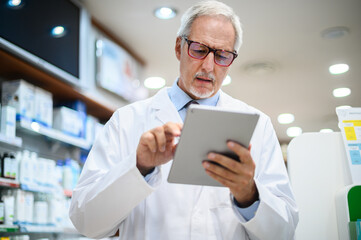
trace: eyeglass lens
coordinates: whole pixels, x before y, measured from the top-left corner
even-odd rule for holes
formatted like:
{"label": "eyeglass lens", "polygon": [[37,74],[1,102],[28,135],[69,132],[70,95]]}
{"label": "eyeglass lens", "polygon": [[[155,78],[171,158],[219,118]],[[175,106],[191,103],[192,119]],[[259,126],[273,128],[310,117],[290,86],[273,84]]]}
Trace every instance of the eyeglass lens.
{"label": "eyeglass lens", "polygon": [[[189,51],[188,51],[191,57],[193,57],[197,59],[203,59],[207,56],[210,51],[210,49],[206,46],[202,44],[196,42],[192,42],[189,46]],[[214,52],[215,61],[218,65],[225,66],[229,66],[232,62],[234,58],[234,55],[230,52],[219,50],[218,50]]]}

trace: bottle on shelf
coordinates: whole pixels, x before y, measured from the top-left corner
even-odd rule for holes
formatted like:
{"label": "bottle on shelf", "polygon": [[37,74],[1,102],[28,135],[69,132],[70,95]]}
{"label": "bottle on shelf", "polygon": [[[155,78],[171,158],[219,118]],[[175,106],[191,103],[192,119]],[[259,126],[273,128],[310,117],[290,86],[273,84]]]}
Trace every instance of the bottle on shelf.
{"label": "bottle on shelf", "polygon": [[14,209],[15,199],[13,195],[11,190],[6,190],[2,196],[2,199],[4,203],[4,224],[7,225],[13,225],[14,217]]}
{"label": "bottle on shelf", "polygon": [[29,165],[30,153],[28,150],[24,150],[22,154],[22,156],[19,165],[19,180],[20,184],[27,185],[30,181],[30,176],[29,178],[30,172]]}
{"label": "bottle on shelf", "polygon": [[1,163],[2,167],[1,177],[11,179],[15,179],[16,177],[16,160],[13,154],[11,153],[5,152],[2,157],[1,159],[2,159]]}
{"label": "bottle on shelf", "polygon": [[4,224],[4,222],[5,208],[4,203],[2,199],[1,192],[0,193],[0,224]]}

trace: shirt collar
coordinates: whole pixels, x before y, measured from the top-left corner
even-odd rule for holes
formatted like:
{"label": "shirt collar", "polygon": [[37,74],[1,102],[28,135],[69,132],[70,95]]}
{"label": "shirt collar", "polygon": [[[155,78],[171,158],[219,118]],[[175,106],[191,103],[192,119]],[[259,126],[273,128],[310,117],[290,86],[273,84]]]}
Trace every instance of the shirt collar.
{"label": "shirt collar", "polygon": [[[168,95],[178,111],[180,111],[186,103],[193,99],[179,87],[177,83],[178,83],[178,78],[173,84],[171,88],[168,89]],[[219,90],[215,95],[209,98],[208,98],[197,100],[198,103],[202,105],[216,106],[219,99],[220,94]]]}

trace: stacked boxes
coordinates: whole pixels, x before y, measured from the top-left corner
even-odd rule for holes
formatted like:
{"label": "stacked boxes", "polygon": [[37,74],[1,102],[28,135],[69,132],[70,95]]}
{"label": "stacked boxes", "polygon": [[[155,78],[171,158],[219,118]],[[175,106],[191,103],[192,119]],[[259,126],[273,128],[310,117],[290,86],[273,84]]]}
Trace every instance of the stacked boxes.
{"label": "stacked boxes", "polygon": [[53,97],[51,93],[47,91],[37,87],[35,87],[35,98],[34,117],[34,121],[35,121],[44,126],[47,127],[51,128],[53,123]]}
{"label": "stacked boxes", "polygon": [[2,89],[2,106],[10,106],[16,108],[16,120],[20,121],[25,121],[30,122],[34,121],[46,127],[52,127],[53,118],[52,114],[53,104],[52,95],[51,93],[40,88],[36,87],[29,83],[21,79],[19,80],[9,81],[3,82]]}
{"label": "stacked boxes", "polygon": [[10,106],[16,108],[16,118],[19,122],[19,120],[23,120],[31,122],[33,118],[34,114],[35,104],[34,100],[35,98],[35,91],[34,86],[21,79],[22,80],[9,81],[3,82],[2,87],[2,106]]}
{"label": "stacked boxes", "polygon": [[96,129],[98,125],[102,126],[97,119],[86,114],[86,106],[83,102],[79,101],[64,102],[61,106],[53,109],[53,97],[52,93],[31,84],[22,79],[18,79],[18,80],[6,81],[2,83],[2,94],[1,103],[3,107],[1,113],[1,133],[7,137],[11,138],[15,137],[16,121],[20,121],[29,123],[36,122],[43,127],[56,129],[68,135],[79,138],[85,139],[87,142],[92,143],[96,135]]}

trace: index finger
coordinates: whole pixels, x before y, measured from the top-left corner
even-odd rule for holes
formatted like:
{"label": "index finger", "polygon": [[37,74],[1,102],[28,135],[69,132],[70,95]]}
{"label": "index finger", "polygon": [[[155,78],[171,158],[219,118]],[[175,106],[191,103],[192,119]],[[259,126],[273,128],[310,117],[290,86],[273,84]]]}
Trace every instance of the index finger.
{"label": "index finger", "polygon": [[166,137],[171,137],[171,138],[180,136],[183,125],[184,124],[179,123],[169,122],[164,125],[164,131],[166,135]]}

